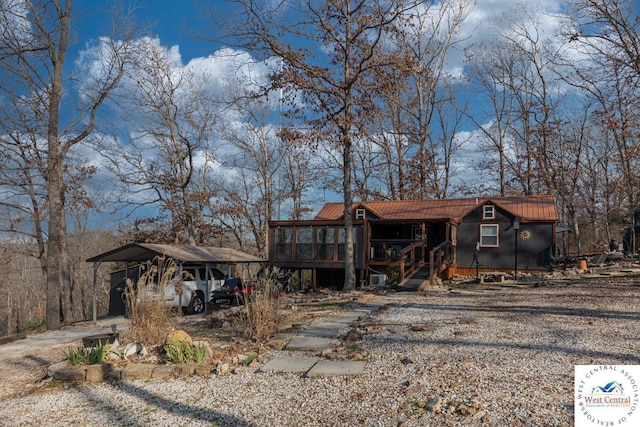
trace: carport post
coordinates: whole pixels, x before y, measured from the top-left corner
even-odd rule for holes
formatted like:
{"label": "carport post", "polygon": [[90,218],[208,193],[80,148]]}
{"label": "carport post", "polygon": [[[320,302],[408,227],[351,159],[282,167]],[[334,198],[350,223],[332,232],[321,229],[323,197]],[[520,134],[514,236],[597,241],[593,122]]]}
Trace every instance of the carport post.
{"label": "carport post", "polygon": [[[182,297],[183,293],[182,291],[183,271],[183,265],[182,261],[180,261],[179,266],[179,273],[180,293],[178,297],[179,303],[178,308],[178,312],[181,317],[184,314],[182,308]],[[163,294],[164,296],[164,290],[162,290]]]}
{"label": "carport post", "polygon": [[93,265],[93,286],[94,290],[93,301],[93,320],[94,324],[97,324],[97,271],[101,263],[102,262],[94,262]]}
{"label": "carport post", "polygon": [[204,297],[204,312],[206,316],[208,306],[208,302],[210,297],[211,292],[209,284],[210,276],[210,272],[211,264],[207,262],[206,264],[205,262],[205,290],[206,294]]}

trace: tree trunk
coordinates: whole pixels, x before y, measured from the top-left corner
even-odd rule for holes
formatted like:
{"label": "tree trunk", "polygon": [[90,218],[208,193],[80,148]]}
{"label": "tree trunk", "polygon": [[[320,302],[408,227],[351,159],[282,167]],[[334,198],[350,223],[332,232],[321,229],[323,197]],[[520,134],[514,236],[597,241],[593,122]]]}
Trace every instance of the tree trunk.
{"label": "tree trunk", "polygon": [[345,232],[345,280],[342,292],[346,292],[355,289],[356,278],[354,262],[354,239],[352,214],[353,196],[351,188],[351,150],[350,135],[344,134],[343,160],[343,180],[344,208]]}
{"label": "tree trunk", "polygon": [[[49,209],[47,265],[46,321],[48,329],[60,329],[61,316],[61,301],[62,289],[69,285],[68,264],[68,257],[66,243],[66,228],[64,194],[65,190],[64,181],[64,167],[65,151],[61,146],[59,131],[59,121],[60,105],[63,89],[63,69],[68,43],[70,2],[65,4],[65,12],[59,15],[60,29],[57,50],[50,55],[53,71],[49,93],[47,136],[48,149],[47,156],[47,190]],[[65,312],[70,313],[72,301],[65,297]]]}
{"label": "tree trunk", "polygon": [[[47,245],[47,264],[46,321],[48,329],[60,329],[61,303],[61,291],[63,284],[62,251],[62,247],[61,243],[64,239],[63,224],[61,220],[63,211],[62,186],[62,169],[58,162],[54,161],[50,157],[49,162],[49,178],[48,183],[49,205],[49,237]],[[57,143],[58,140],[57,135],[51,137],[49,143],[49,153],[57,152]]]}

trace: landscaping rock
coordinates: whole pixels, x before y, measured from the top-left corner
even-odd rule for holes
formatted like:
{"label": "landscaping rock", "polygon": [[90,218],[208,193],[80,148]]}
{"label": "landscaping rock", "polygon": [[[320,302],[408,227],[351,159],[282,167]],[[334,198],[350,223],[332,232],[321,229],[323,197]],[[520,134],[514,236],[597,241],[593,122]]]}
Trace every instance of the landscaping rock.
{"label": "landscaping rock", "polygon": [[442,399],[440,396],[436,396],[428,401],[427,402],[424,407],[425,410],[432,412],[437,412],[441,411],[442,405]]}
{"label": "landscaping rock", "polygon": [[143,344],[139,342],[134,342],[126,345],[122,353],[125,360],[129,360],[129,358],[133,356],[144,357],[148,354],[147,350]]}
{"label": "landscaping rock", "polygon": [[121,372],[121,380],[127,381],[131,380],[140,379],[147,379],[151,377],[153,370],[156,366],[149,364],[139,364],[130,364],[124,367]]}
{"label": "landscaping rock", "polygon": [[86,366],[86,372],[85,381],[92,383],[97,383],[102,382],[111,370],[112,368],[110,364],[102,363],[104,364],[98,364],[90,365]]}
{"label": "landscaping rock", "polygon": [[81,365],[75,366],[68,365],[59,369],[54,372],[53,378],[57,380],[64,381],[73,381],[71,382],[85,381],[86,375],[86,367]]}
{"label": "landscaping rock", "polygon": [[362,333],[355,329],[351,329],[346,335],[345,340],[347,342],[357,342],[362,340]]}
{"label": "landscaping rock", "polygon": [[165,344],[169,344],[173,341],[177,341],[183,343],[187,343],[191,345],[193,342],[193,340],[189,334],[183,330],[174,330],[169,332],[165,341]]}
{"label": "landscaping rock", "polygon": [[214,370],[215,366],[211,364],[199,364],[194,367],[194,371],[195,375],[202,376],[210,376]]}
{"label": "landscaping rock", "polygon": [[73,366],[67,363],[65,365],[59,364],[54,368],[54,367],[50,370],[53,378],[62,381],[69,381],[73,382],[86,381],[92,383],[102,382],[112,368],[110,364],[79,365]]}
{"label": "landscaping rock", "polygon": [[425,386],[421,384],[420,384],[408,388],[405,392],[406,397],[407,396],[410,396],[421,392],[425,390]]}
{"label": "landscaping rock", "polygon": [[216,369],[217,376],[218,375],[225,375],[230,373],[231,371],[231,365],[228,363],[223,363],[219,365],[218,365]]}
{"label": "landscaping rock", "polygon": [[[179,375],[176,375],[176,368],[173,366],[157,366],[152,370],[151,374],[151,378],[170,378]],[[181,372],[181,369],[178,369],[179,372]]]}

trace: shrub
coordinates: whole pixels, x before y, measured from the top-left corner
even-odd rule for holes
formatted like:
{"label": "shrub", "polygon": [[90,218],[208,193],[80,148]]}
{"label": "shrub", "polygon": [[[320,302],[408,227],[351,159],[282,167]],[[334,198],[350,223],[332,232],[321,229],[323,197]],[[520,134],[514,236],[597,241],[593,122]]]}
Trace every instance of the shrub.
{"label": "shrub", "polygon": [[124,294],[127,302],[130,321],[130,325],[124,334],[126,339],[133,341],[140,341],[151,346],[161,345],[166,337],[169,327],[169,320],[171,316],[171,307],[164,301],[164,288],[168,285],[183,280],[179,275],[179,268],[173,260],[162,257],[157,257],[147,263],[146,270],[135,284],[127,278]]}
{"label": "shrub", "polygon": [[28,320],[23,322],[19,328],[18,331],[20,333],[28,332],[33,330],[37,330],[44,326],[45,326],[46,322],[44,318],[40,319],[34,319]]}

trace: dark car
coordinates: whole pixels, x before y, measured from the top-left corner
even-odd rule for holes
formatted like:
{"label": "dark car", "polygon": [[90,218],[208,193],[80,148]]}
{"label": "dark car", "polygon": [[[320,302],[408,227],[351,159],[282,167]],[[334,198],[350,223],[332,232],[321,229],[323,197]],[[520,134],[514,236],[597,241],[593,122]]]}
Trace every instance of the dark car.
{"label": "dark car", "polygon": [[240,278],[232,278],[226,280],[221,288],[213,292],[211,299],[213,303],[218,304],[239,305],[244,304],[246,297],[253,292],[253,286],[245,286]]}

